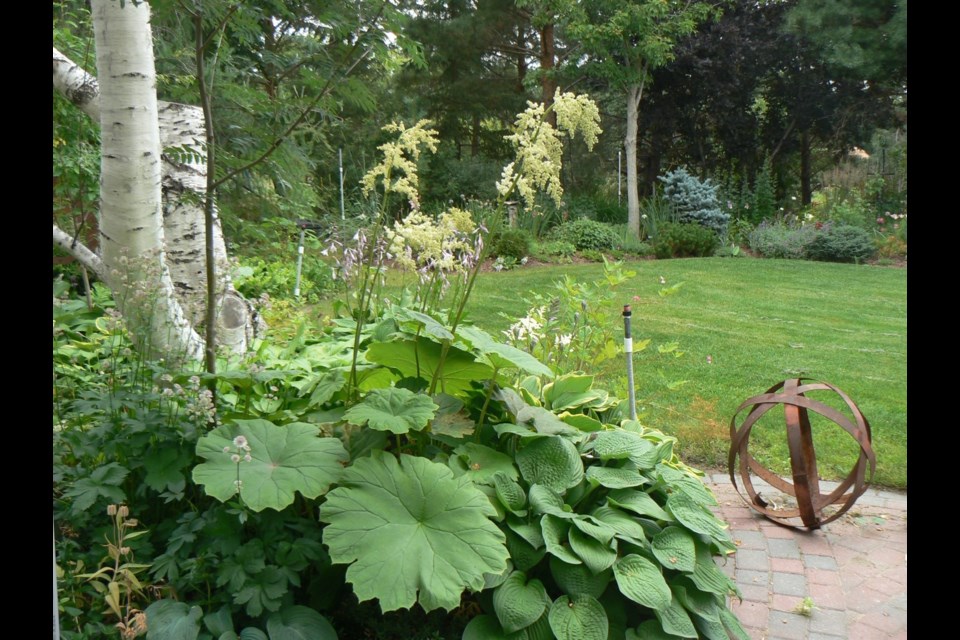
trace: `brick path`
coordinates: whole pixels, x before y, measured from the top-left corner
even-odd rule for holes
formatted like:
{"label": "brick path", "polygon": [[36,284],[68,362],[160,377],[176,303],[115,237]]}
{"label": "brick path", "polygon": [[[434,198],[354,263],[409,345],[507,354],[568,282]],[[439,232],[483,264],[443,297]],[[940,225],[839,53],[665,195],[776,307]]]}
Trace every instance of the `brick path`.
{"label": "brick path", "polygon": [[[844,516],[816,531],[788,528],[776,524],[750,509],[737,494],[725,472],[708,473],[706,480],[721,504],[714,512],[731,526],[731,533],[739,548],[733,559],[721,566],[736,581],[743,594],[742,603],[734,597],[732,607],[753,640],[899,640],[907,638],[907,501],[905,493],[869,489]],[[808,597],[815,605],[808,616],[797,613],[797,607]],[[756,479],[753,484],[767,497],[777,492]],[[823,482],[825,492],[831,485]]]}

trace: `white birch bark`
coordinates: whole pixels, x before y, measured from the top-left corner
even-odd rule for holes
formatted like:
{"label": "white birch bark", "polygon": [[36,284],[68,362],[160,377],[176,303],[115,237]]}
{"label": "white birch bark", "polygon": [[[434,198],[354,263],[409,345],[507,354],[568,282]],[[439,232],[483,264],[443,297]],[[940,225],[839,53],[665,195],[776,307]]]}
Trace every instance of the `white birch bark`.
{"label": "white birch bark", "polygon": [[156,86],[149,4],[126,1],[122,8],[119,0],[91,0],[100,90],[101,158],[101,195],[100,228],[102,259],[117,302],[134,335],[149,352],[167,357],[201,360],[203,356],[203,340],[190,326],[177,299],[165,262],[161,205],[161,151],[157,111]]}
{"label": "white birch bark", "polygon": [[638,182],[637,146],[638,138],[638,118],[640,98],[642,94],[642,85],[634,85],[628,90],[627,101],[627,115],[625,143],[625,150],[627,169],[628,226],[630,233],[636,237],[640,238],[640,220]]}
{"label": "white birch bark", "polygon": [[[164,244],[167,265],[176,295],[190,324],[198,328],[205,319],[206,295],[206,282],[203,209],[201,203],[206,187],[205,134],[202,109],[193,106],[157,101],[161,148],[181,147],[194,150],[194,157],[172,154],[163,156],[162,177]],[[234,289],[229,274],[228,258],[219,217],[214,217],[214,252],[218,277],[217,292],[218,343],[235,353],[243,353],[261,328],[262,322],[254,306]],[[53,86],[64,96],[93,119],[100,121],[100,90],[97,80],[55,48],[53,52]],[[81,262],[89,259],[69,249]],[[81,245],[74,245],[79,249],[87,249]]]}
{"label": "white birch bark", "polygon": [[78,260],[83,266],[92,271],[103,281],[107,281],[107,272],[100,257],[95,254],[83,244],[74,241],[74,238],[54,224],[53,227],[53,240],[54,244],[64,249]]}

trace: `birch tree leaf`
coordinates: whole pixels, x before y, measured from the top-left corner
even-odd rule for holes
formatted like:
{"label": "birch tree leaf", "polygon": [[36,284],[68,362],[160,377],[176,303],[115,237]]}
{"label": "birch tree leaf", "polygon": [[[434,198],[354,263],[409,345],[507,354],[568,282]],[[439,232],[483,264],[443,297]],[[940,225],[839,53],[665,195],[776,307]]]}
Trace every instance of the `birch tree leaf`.
{"label": "birch tree leaf", "polygon": [[419,457],[401,455],[400,460],[385,452],[372,452],[370,457],[357,460],[345,473],[339,487],[330,492],[320,511],[320,521],[327,523],[322,536],[334,563],[349,564],[346,575],[360,601],[378,598],[383,612],[412,607],[418,601],[426,612],[440,607],[450,611],[458,606],[464,589],[481,590],[484,585],[484,573],[499,574],[505,569],[508,557],[504,533],[489,519],[497,514],[487,497],[466,477],[455,478],[447,466]]}
{"label": "birch tree leaf", "polygon": [[[330,485],[340,480],[347,454],[339,438],[319,437],[319,428],[314,425],[297,422],[279,426],[262,419],[238,421],[218,427],[198,440],[197,455],[207,460],[193,469],[193,481],[203,485],[207,494],[223,502],[237,494],[238,467],[243,503],[252,510],[259,511],[268,508],[281,510],[293,503],[295,491],[307,498],[315,498],[326,492]],[[231,458],[235,449],[234,440],[243,435],[250,447],[250,461],[234,462]]]}
{"label": "birch tree leaf", "polygon": [[365,396],[364,400],[348,409],[343,418],[352,424],[361,425],[365,424],[372,429],[400,434],[423,429],[434,416],[438,407],[427,395],[415,393],[407,389],[393,387],[372,390]]}

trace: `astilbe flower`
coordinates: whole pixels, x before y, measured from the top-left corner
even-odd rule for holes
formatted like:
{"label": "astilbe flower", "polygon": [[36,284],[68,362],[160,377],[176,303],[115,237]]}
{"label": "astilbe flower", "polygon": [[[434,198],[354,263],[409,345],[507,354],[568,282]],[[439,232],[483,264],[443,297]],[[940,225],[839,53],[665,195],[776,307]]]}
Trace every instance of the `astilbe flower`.
{"label": "astilbe flower", "polygon": [[396,140],[385,143],[378,147],[383,153],[383,161],[371,169],[361,180],[362,190],[365,196],[375,189],[378,181],[383,185],[385,191],[404,195],[415,204],[419,202],[417,169],[416,164],[423,146],[435,153],[439,140],[436,131],[428,128],[431,121],[423,119],[410,128],[401,123],[392,123],[385,126],[383,130],[390,133],[399,133]]}
{"label": "astilbe flower", "polygon": [[475,248],[475,241],[469,238],[477,230],[469,212],[454,207],[443,213],[437,221],[418,211],[413,211],[402,221],[395,224],[393,229],[388,231],[389,253],[395,256],[398,265],[406,269],[429,271],[462,271],[467,268]]}

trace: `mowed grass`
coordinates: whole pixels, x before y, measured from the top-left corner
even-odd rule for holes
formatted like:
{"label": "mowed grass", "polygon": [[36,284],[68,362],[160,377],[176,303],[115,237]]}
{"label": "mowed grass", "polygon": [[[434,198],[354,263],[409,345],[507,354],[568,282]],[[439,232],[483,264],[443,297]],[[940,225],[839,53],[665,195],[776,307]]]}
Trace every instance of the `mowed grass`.
{"label": "mowed grass", "polygon": [[[741,402],[786,379],[801,376],[830,383],[847,393],[870,422],[877,461],[875,484],[906,489],[906,268],[775,260],[711,258],[631,262],[626,265],[638,275],[618,288],[617,313],[623,304],[632,304],[634,341],[651,338],[651,346],[634,356],[635,384],[640,421],[679,438],[681,456],[692,464],[711,468],[726,467],[730,421]],[[547,293],[564,273],[589,282],[601,278],[602,265],[531,266],[505,272],[480,274],[467,310],[472,321],[494,333],[510,325],[500,312],[519,318],[527,312],[523,298],[533,291]],[[831,481],[845,477],[860,451],[850,436],[811,413],[820,476]],[[753,429],[750,451],[761,462],[781,475],[789,475],[789,459],[782,411],[772,412]],[[626,398],[625,361],[621,358],[589,373],[598,375],[599,385]],[[682,356],[658,353],[656,346],[677,340]],[[657,291],[684,281],[675,294],[661,297]],[[839,408],[844,407],[823,392],[812,396]]]}

